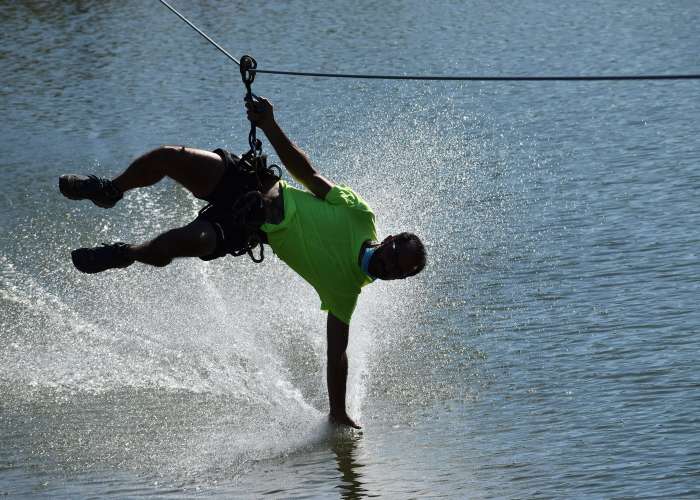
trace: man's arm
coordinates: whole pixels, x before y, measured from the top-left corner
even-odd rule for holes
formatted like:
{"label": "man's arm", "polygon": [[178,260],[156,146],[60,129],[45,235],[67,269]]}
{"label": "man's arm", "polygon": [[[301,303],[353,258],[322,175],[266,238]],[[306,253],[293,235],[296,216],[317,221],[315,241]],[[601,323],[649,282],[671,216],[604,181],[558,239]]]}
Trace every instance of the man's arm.
{"label": "man's arm", "polygon": [[348,361],[346,351],[349,333],[349,326],[329,312],[327,322],[327,380],[330,409],[329,419],[334,423],[351,426],[358,429],[360,428],[347,414],[345,406],[346,386],[348,367]]}
{"label": "man's arm", "polygon": [[280,159],[292,176],[319,198],[323,200],[333,186],[332,182],[322,176],[314,169],[305,153],[294,143],[289,139],[275,120],[271,103],[264,98],[260,98],[254,103],[246,102],[248,118],[263,131],[275,150]]}

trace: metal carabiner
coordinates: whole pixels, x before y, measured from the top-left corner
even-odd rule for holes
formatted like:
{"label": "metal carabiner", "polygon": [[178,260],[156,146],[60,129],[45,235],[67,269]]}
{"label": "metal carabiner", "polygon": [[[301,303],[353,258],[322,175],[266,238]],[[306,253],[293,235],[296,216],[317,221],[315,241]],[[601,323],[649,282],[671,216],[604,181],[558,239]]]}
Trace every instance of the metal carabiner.
{"label": "metal carabiner", "polygon": [[257,64],[256,60],[252,57],[247,55],[243,55],[240,60],[239,68],[244,85],[245,84],[249,94],[252,92],[250,88],[254,80],[255,76],[255,72],[250,70],[257,69]]}
{"label": "metal carabiner", "polygon": [[[254,104],[258,98],[255,94],[252,93],[252,84],[255,78],[255,72],[250,70],[257,68],[257,63],[253,57],[247,55],[243,55],[240,60],[239,67],[243,83],[246,87],[246,100],[252,104]],[[260,156],[262,149],[262,143],[256,136],[256,127],[251,121],[251,126],[248,138],[250,150],[253,156]]]}

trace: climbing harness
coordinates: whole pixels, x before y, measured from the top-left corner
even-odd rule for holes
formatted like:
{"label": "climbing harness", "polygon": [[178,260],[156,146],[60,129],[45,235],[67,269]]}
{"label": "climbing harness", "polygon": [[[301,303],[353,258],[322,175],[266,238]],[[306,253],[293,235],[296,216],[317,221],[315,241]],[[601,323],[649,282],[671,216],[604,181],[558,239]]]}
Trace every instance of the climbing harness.
{"label": "climbing harness", "polygon": [[[256,125],[251,121],[248,139],[250,150],[243,155],[238,163],[238,167],[245,173],[255,176],[257,183],[257,189],[248,192],[238,199],[231,209],[231,215],[237,223],[246,228],[248,234],[245,247],[231,253],[236,257],[246,252],[255,263],[261,263],[264,259],[264,253],[263,240],[260,227],[265,221],[265,209],[264,198],[262,194],[263,184],[263,178],[274,178],[277,182],[281,177],[281,168],[276,165],[267,166],[266,155],[262,155],[262,143],[256,136]],[[253,57],[245,55],[241,57],[239,66],[242,80],[246,88],[246,101],[254,105],[259,98],[252,92],[252,86],[255,76],[253,70],[257,67],[257,63]],[[255,258],[253,250],[259,246],[259,257]]]}
{"label": "climbing harness", "polygon": [[[210,203],[200,210],[200,216],[211,210],[213,213],[224,214],[228,224],[235,226],[245,234],[244,238],[235,240],[235,248],[227,248],[227,252],[234,256],[240,256],[247,253],[253,262],[259,263],[264,260],[263,234],[260,227],[266,221],[265,199],[263,192],[265,182],[278,181],[281,177],[281,168],[276,165],[267,165],[267,157],[262,152],[262,143],[256,136],[256,125],[251,121],[248,138],[249,150],[227,167],[237,169],[239,174],[238,178],[246,191],[242,194],[229,206],[220,200]],[[245,100],[253,105],[260,100],[252,91],[252,86],[255,76],[253,70],[257,65],[255,59],[245,54],[239,62],[241,77],[246,88]],[[258,257],[253,251],[259,246]]]}
{"label": "climbing harness", "polygon": [[[253,262],[260,263],[264,260],[264,249],[259,228],[265,221],[265,210],[263,197],[260,191],[249,191],[238,199],[231,209],[230,216],[234,224],[244,229],[246,233],[246,239],[244,244],[241,248],[232,250],[231,255],[236,256],[240,256],[247,253]],[[253,250],[259,246],[259,257],[254,256]]]}

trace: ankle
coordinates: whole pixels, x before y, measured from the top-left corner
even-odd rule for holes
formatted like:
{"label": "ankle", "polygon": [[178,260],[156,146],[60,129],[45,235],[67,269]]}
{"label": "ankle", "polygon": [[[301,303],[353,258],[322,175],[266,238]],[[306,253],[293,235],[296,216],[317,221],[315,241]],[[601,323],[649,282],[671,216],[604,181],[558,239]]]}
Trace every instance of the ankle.
{"label": "ankle", "polygon": [[121,183],[119,177],[109,181],[110,186],[119,197],[122,197],[125,192],[129,190],[128,187],[124,186],[122,181]]}
{"label": "ankle", "polygon": [[124,247],[125,255],[129,258],[130,258],[134,260],[138,260],[138,258],[136,250],[136,245],[130,244],[125,244],[125,249]]}
{"label": "ankle", "polygon": [[173,258],[172,256],[164,254],[155,250],[152,244],[147,243],[140,245],[128,245],[127,255],[134,260],[139,262],[157,267],[164,267],[168,265],[172,262]]}

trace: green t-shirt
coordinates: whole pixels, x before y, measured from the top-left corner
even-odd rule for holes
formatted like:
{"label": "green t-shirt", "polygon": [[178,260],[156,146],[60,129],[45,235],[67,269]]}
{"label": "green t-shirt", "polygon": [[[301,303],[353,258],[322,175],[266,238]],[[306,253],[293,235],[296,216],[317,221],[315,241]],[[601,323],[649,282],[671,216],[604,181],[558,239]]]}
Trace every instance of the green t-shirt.
{"label": "green t-shirt", "polygon": [[376,241],[375,217],[367,203],[348,186],[335,185],[322,201],[311,193],[294,188],[281,180],[284,209],[284,218],[280,224],[262,224],[261,229],[268,234],[268,241],[276,255],[315,288],[321,300],[321,309],[328,311],[348,325],[362,287],[372,281],[359,268],[358,259],[362,243],[368,240]]}

